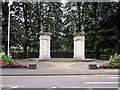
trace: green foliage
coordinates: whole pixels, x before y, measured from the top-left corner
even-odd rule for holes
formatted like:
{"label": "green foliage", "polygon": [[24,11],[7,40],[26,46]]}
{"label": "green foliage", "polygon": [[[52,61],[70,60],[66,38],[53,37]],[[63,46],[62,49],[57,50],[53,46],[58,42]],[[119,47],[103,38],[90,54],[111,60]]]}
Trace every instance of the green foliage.
{"label": "green foliage", "polygon": [[[64,6],[59,2],[30,2],[14,2],[11,7],[11,12],[15,12],[11,15],[11,23],[10,28],[11,26],[10,32],[11,30],[10,36],[11,34],[10,41],[10,46],[20,47],[25,48],[23,47],[27,47],[29,51],[38,51],[39,47],[39,40],[40,24],[43,23],[44,31],[48,32],[48,26],[50,25],[52,36],[51,35],[52,46],[51,50],[54,51],[73,51],[73,34],[75,31],[79,32],[79,23],[84,25],[86,36],[85,35],[86,45],[86,52],[94,52],[98,53],[107,54],[115,53],[115,51],[119,49],[120,39],[120,22],[119,24],[120,18],[120,2],[117,3],[113,2],[98,2],[86,2],[80,3],[80,7],[78,7],[76,2],[69,2]],[[5,49],[7,50],[7,36],[8,8],[8,2],[2,2],[2,31],[2,45],[3,43]],[[79,21],[79,17],[78,12],[80,12],[80,19]]]}
{"label": "green foliage", "polygon": [[3,55],[1,59],[1,61],[6,61],[10,64],[8,65],[12,65],[14,62],[14,60],[12,58],[5,55]]}
{"label": "green foliage", "polygon": [[115,54],[113,58],[113,56],[111,56],[109,62],[108,63],[112,65],[113,64],[118,61],[119,61],[119,58],[117,54]]}
{"label": "green foliage", "polygon": [[[81,20],[79,21],[78,20],[78,16],[76,10],[77,12],[76,2],[72,2],[74,3],[67,3],[65,7],[66,12],[65,15],[65,22],[64,22],[66,26],[65,27],[64,32],[67,34],[75,31],[75,25],[77,26],[76,28],[79,32],[78,27],[78,22],[84,25],[85,29],[86,37],[86,51],[89,52],[96,52],[98,54],[100,53],[105,54],[109,54],[117,52],[118,53],[120,53],[116,51],[120,49],[117,47],[120,43],[120,22],[119,24],[120,18],[120,2],[116,3],[112,2],[112,3],[107,2],[103,3],[102,2],[98,3],[90,2],[83,2],[85,3],[81,4],[81,8],[79,9],[81,13],[81,17],[80,15]],[[107,51],[106,53],[106,49],[108,49]],[[82,23],[81,21],[82,19]]]}

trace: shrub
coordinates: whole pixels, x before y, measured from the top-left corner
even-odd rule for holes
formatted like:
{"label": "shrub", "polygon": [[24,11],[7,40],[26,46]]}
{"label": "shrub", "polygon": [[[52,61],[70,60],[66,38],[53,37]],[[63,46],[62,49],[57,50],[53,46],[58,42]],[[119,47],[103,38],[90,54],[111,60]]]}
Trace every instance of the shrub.
{"label": "shrub", "polygon": [[112,64],[110,65],[114,64],[114,63],[119,61],[119,58],[117,54],[115,54],[113,58],[113,56],[110,57],[109,64]]}
{"label": "shrub", "polygon": [[14,61],[12,58],[5,55],[3,55],[1,59],[1,61],[5,61],[8,62],[9,65],[13,65]]}

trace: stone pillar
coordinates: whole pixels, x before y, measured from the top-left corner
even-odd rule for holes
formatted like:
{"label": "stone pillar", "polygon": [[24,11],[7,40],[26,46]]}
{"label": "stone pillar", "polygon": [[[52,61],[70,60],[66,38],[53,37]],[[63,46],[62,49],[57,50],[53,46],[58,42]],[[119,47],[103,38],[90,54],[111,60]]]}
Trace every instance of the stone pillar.
{"label": "stone pillar", "polygon": [[74,59],[80,60],[84,60],[85,58],[85,35],[84,37],[85,34],[83,30],[82,32],[78,32],[74,33]]}
{"label": "stone pillar", "polygon": [[49,36],[53,35],[49,32],[40,32],[40,39],[39,37],[40,41],[40,45],[39,54],[39,59],[41,60],[45,60],[50,59],[50,43],[51,37]]}

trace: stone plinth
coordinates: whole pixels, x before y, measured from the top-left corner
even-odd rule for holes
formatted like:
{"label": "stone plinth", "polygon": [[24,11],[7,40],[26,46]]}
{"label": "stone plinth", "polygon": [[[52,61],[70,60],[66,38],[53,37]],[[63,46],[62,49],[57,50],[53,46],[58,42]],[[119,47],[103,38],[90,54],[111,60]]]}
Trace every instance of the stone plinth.
{"label": "stone plinth", "polygon": [[82,32],[78,32],[74,33],[74,58],[80,60],[84,60],[85,58],[85,34],[82,30]]}
{"label": "stone plinth", "polygon": [[37,69],[37,64],[35,63],[30,63],[29,65],[29,69]]}
{"label": "stone plinth", "polygon": [[40,60],[45,60],[50,59],[50,45],[51,35],[53,35],[49,32],[40,32],[40,38],[39,36],[40,42],[40,44],[39,57]]}

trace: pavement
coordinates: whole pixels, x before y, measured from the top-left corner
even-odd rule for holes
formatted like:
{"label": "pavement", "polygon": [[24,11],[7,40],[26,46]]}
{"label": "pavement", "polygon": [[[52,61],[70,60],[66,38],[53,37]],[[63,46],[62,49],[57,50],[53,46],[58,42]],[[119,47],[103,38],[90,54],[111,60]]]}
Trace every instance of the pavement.
{"label": "pavement", "polygon": [[34,61],[20,60],[20,64],[21,63],[29,65],[31,63],[36,63],[37,65],[37,69],[21,68],[3,68],[1,72],[0,76],[47,76],[62,75],[119,75],[119,69],[96,69],[90,70],[88,66],[90,65],[88,64],[94,64],[99,65],[108,61],[98,60],[93,61],[87,62],[89,61],[85,62],[79,62],[81,61],[72,62],[68,61],[70,62],[57,62],[51,61],[53,62],[49,61]]}

